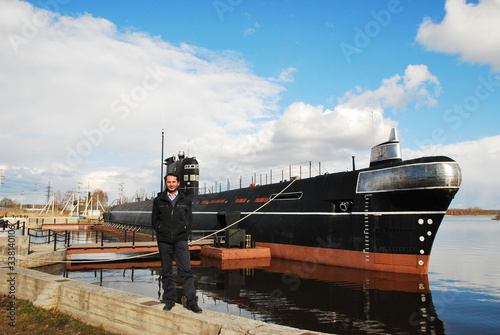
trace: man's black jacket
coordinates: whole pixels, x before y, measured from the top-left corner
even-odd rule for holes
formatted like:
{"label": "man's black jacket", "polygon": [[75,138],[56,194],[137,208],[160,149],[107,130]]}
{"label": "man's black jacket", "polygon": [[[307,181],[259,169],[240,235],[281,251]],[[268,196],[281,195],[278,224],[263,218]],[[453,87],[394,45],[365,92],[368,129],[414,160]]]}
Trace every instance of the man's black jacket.
{"label": "man's black jacket", "polygon": [[169,200],[166,192],[160,192],[154,200],[153,202],[152,217],[152,224],[157,236],[157,241],[172,243],[184,240],[188,240],[191,232],[192,206],[192,198],[184,195],[179,189],[179,191],[174,207]]}

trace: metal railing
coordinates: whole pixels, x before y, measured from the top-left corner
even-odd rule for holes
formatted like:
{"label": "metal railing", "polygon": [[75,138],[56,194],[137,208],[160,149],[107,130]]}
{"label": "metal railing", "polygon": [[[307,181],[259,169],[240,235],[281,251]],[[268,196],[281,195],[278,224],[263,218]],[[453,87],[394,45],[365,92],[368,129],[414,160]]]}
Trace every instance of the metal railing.
{"label": "metal railing", "polygon": [[50,230],[32,229],[28,229],[27,234],[29,236],[29,240],[28,253],[30,252],[30,248],[31,244],[53,244],[53,250],[56,251],[57,249],[57,245],[69,246],[71,237],[71,231],[56,231]]}
{"label": "metal railing", "polygon": [[241,176],[234,178],[228,178],[223,181],[213,181],[213,184],[208,188],[206,184],[202,187],[198,187],[198,193],[203,194],[214,193],[252,186],[272,184],[273,183],[290,181],[295,178],[302,179],[309,178],[328,173],[320,161],[316,164],[314,164],[310,161],[306,162],[300,163],[294,165],[290,165],[284,168],[271,169],[267,171],[258,172],[245,177]]}

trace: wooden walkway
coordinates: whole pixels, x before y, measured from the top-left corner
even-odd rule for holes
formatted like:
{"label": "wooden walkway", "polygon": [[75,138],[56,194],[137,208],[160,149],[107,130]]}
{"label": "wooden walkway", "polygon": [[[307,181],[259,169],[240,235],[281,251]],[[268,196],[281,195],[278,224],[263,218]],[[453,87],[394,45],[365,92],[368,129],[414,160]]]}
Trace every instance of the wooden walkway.
{"label": "wooden walkway", "polygon": [[[118,242],[102,243],[86,243],[70,245],[67,249],[67,255],[76,254],[106,253],[150,253],[158,251],[157,242],[153,241],[151,242]],[[205,239],[189,245],[189,250],[201,250],[201,246],[213,245],[213,239]]]}

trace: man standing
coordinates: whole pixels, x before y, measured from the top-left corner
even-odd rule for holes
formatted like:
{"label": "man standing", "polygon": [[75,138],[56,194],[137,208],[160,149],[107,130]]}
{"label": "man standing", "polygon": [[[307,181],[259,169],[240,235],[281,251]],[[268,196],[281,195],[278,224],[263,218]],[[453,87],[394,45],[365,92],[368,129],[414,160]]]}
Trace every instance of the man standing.
{"label": "man standing", "polygon": [[172,263],[174,259],[181,276],[184,293],[187,299],[186,307],[196,313],[201,313],[202,309],[198,306],[197,301],[196,290],[194,286],[194,281],[190,263],[190,255],[187,241],[191,230],[192,205],[190,197],[186,196],[178,189],[180,182],[176,174],[170,173],[165,176],[166,191],[158,193],[157,197],[154,199],[152,213],[152,221],[153,227],[156,233],[162,268],[162,274],[161,279],[164,292],[161,301],[165,303],[164,310],[171,310],[175,304],[177,297],[174,279],[172,273]]}

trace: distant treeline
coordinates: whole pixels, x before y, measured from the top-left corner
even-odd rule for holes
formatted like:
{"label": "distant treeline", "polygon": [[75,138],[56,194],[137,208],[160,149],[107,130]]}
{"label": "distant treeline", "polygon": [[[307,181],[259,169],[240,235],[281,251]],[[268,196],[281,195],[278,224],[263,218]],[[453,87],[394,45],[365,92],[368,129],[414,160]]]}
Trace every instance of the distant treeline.
{"label": "distant treeline", "polygon": [[462,209],[458,209],[452,208],[447,210],[446,214],[449,215],[482,215],[499,216],[500,214],[500,210],[487,210],[476,207],[471,207],[473,208]]}

